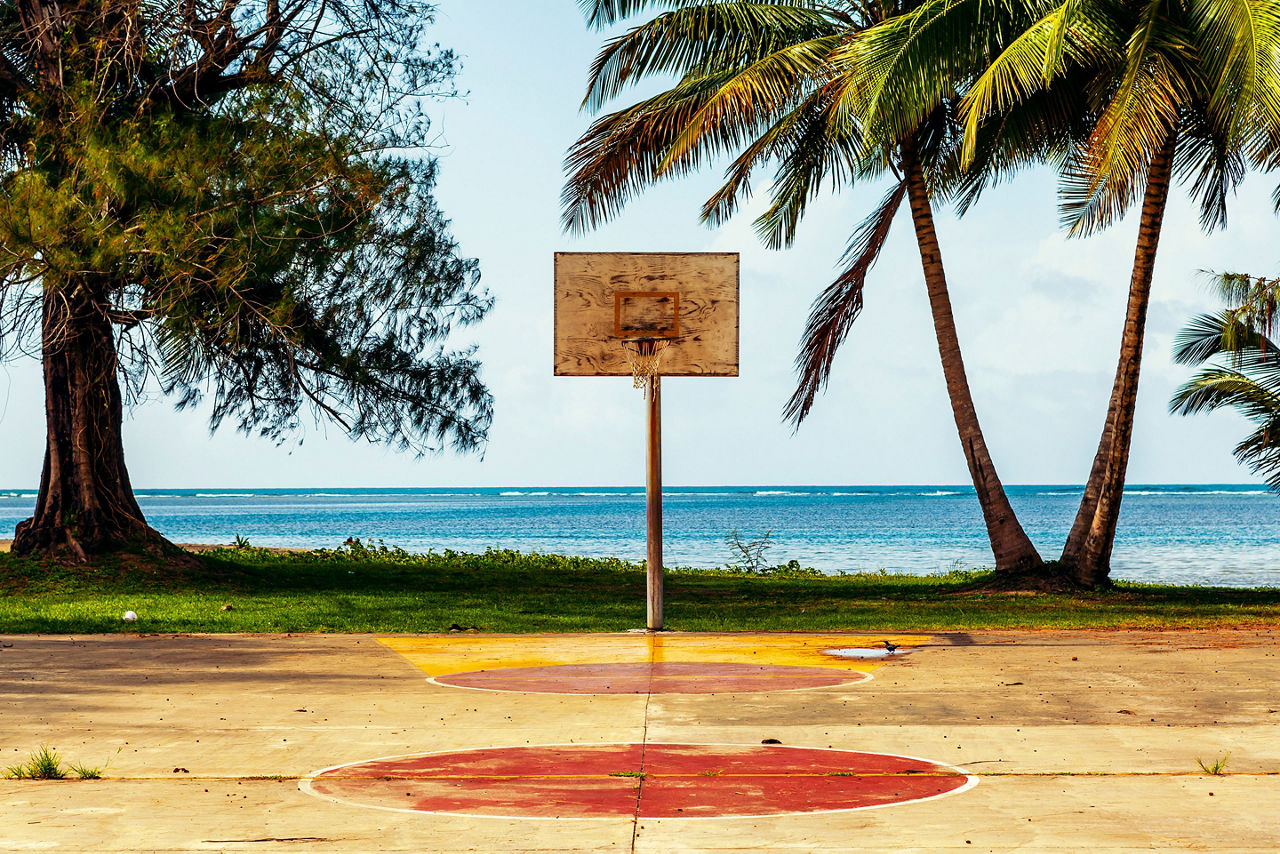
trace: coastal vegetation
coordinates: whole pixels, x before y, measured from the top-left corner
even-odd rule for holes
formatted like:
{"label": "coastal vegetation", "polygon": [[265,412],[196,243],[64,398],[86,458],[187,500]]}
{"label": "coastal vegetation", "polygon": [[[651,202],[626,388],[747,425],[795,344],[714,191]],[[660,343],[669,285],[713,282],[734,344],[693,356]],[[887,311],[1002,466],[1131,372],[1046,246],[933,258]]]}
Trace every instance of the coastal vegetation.
{"label": "coastal vegetation", "polygon": [[1226,306],[1218,314],[1202,314],[1192,319],[1175,339],[1175,359],[1184,365],[1207,365],[1176,392],[1169,406],[1172,412],[1185,415],[1230,408],[1239,412],[1256,427],[1235,448],[1236,459],[1267,480],[1272,489],[1280,489],[1280,352],[1277,348],[1277,328],[1280,324],[1280,279],[1229,273],[1216,277],[1216,287]]}
{"label": "coastal vegetation", "polygon": [[[417,554],[355,541],[338,549],[288,553],[250,547],[205,552],[179,569],[118,554],[75,568],[0,553],[0,633],[209,632],[449,632],[620,631],[644,625],[645,566],[622,561],[493,550],[482,554],[444,553]],[[783,565],[764,573],[745,573],[739,568],[703,570],[669,567],[666,582],[666,621],[670,629],[718,631],[909,630],[952,631],[1004,628],[1089,628],[1106,629],[1222,627],[1272,629],[1280,626],[1280,588],[1239,589],[1117,583],[1110,590],[1028,595],[983,591],[991,571],[961,571],[925,576],[866,573],[822,577]],[[136,611],[137,621],[123,621],[125,611]]]}
{"label": "coastal vegetation", "polygon": [[334,423],[351,435],[417,451],[480,448],[491,420],[491,401],[472,351],[444,348],[450,330],[479,320],[490,307],[474,261],[460,255],[433,195],[437,161],[420,150],[431,143],[422,103],[452,93],[455,56],[424,41],[432,10],[394,0],[181,0],[30,1],[4,4],[0,19],[0,171],[5,203],[0,209],[0,360],[38,353],[44,367],[46,452],[34,515],[16,527],[13,552],[79,561],[140,542],[180,563],[182,555],[146,523],[131,486],[121,441],[125,405],[161,391],[183,408],[208,401],[213,428],[229,420],[242,431],[281,441],[311,417]]}
{"label": "coastal vegetation", "polygon": [[[1275,0],[1021,0],[1000,4],[934,0],[869,3],[808,0],[579,0],[590,25],[603,29],[651,16],[608,42],[591,68],[584,107],[599,113],[636,84],[666,89],[597,119],[568,153],[563,224],[581,233],[610,220],[645,187],[729,159],[724,183],[701,211],[707,224],[721,224],[742,208],[760,171],[774,170],[757,231],[770,248],[788,247],[819,192],[877,183],[886,194],[861,222],[852,223],[842,271],[815,299],[797,356],[797,384],[783,415],[798,428],[828,384],[836,355],[861,312],[868,279],[902,208],[911,218],[954,421],[992,547],[995,572],[964,579],[965,589],[1106,589],[1128,464],[1154,265],[1170,191],[1181,182],[1198,206],[1205,229],[1225,226],[1228,198],[1247,172],[1280,165],[1280,4]],[[67,584],[56,561],[78,562],[89,580],[109,566],[165,565],[173,577],[218,586],[268,559],[247,546],[195,559],[148,526],[132,490],[121,440],[125,407],[159,391],[184,408],[208,403],[213,429],[225,423],[281,443],[311,419],[411,452],[481,449],[493,415],[474,349],[448,350],[450,332],[483,319],[493,302],[480,287],[477,261],[463,257],[433,196],[436,169],[423,103],[453,94],[454,54],[426,44],[434,9],[391,0],[101,0],[89,3],[31,0],[0,11],[0,246],[0,360],[38,354],[44,365],[46,454],[33,516],[18,525],[3,582],[27,593],[38,573]],[[966,212],[990,184],[1045,165],[1059,172],[1062,222],[1073,235],[1087,236],[1140,209],[1118,366],[1096,455],[1060,559],[1042,561],[1011,507],[972,400],[934,218],[945,204]],[[1224,277],[1227,313],[1198,318],[1179,344],[1178,359],[1194,365],[1222,356],[1177,394],[1175,412],[1237,407],[1257,424],[1236,455],[1280,489],[1273,349],[1276,282]],[[800,567],[762,567],[760,545],[740,538],[738,571],[694,575],[746,584],[854,584],[802,576]],[[299,566],[329,566],[338,557],[291,557]]]}
{"label": "coastal vegetation", "polygon": [[[568,153],[563,222],[567,230],[584,233],[619,213],[629,198],[659,180],[689,174],[717,155],[734,154],[724,185],[705,203],[701,218],[710,225],[727,221],[749,195],[752,174],[765,164],[776,164],[768,208],[754,223],[764,243],[775,249],[790,245],[808,205],[826,181],[840,187],[891,178],[885,199],[853,230],[841,274],[816,297],[797,355],[798,385],[783,414],[798,428],[829,379],[835,356],[862,310],[866,280],[887,240],[893,220],[905,203],[914,227],[945,380],[962,449],[981,508],[998,571],[1012,573],[1037,569],[1043,562],[1009,502],[984,439],[963,362],[932,207],[967,184],[976,196],[971,170],[959,171],[955,93],[938,93],[920,104],[909,122],[878,135],[855,113],[868,88],[868,69],[854,47],[862,34],[910,7],[901,4],[706,2],[679,4],[607,43],[591,68],[584,106],[595,110],[645,78],[679,76],[671,89],[599,118]],[[581,0],[590,25],[603,28],[644,10],[667,9],[665,1],[616,4],[610,0]]]}
{"label": "coastal vegetation", "polygon": [[[1061,218],[1073,235],[1086,235],[1113,224],[1136,203],[1141,209],[1116,375],[1099,444],[1078,512],[1059,559],[1062,569],[1083,586],[1097,587],[1107,583],[1130,453],[1146,321],[1158,245],[1171,187],[1179,178],[1199,206],[1205,229],[1226,226],[1228,199],[1251,165],[1266,168],[1280,134],[1280,8],[1274,0],[1164,2],[1160,0],[1067,0],[1048,8],[1004,49],[966,93],[966,157],[973,157],[977,128],[1014,105],[1042,98],[1056,88],[1085,93],[1082,114],[1068,116],[1076,128],[1061,165]],[[941,10],[942,3],[932,0],[926,6]]]}
{"label": "coastal vegetation", "polygon": [[[598,110],[632,83],[652,75],[675,75],[671,89],[598,119],[570,152],[564,202],[566,227],[582,231],[616,214],[628,199],[650,184],[689,173],[718,157],[733,156],[724,185],[704,206],[703,218],[714,225],[733,214],[759,166],[776,168],[770,207],[756,225],[768,245],[785,246],[807,204],[825,184],[838,188],[890,174],[891,186],[880,208],[853,233],[846,272],[816,300],[798,360],[800,384],[785,412],[798,424],[829,376],[831,360],[861,308],[865,278],[904,198],[913,215],[947,383],[962,445],[984,511],[1001,586],[1044,589],[1060,582],[1088,589],[1106,588],[1131,446],[1147,311],[1164,214],[1173,185],[1181,181],[1199,206],[1204,228],[1225,226],[1228,198],[1250,168],[1273,169],[1280,133],[1280,10],[1275,0],[1180,0],[1077,0],[992,4],[931,0],[918,3],[690,2],[580,0],[591,25],[611,24],[640,12],[658,11],[653,19],[608,42],[592,68],[585,106]],[[987,183],[1047,163],[1059,170],[1061,219],[1072,235],[1085,236],[1115,223],[1135,204],[1141,209],[1118,364],[1102,433],[1076,517],[1058,560],[1042,564],[1004,499],[969,396],[932,220],[932,201],[956,198],[965,211]]]}

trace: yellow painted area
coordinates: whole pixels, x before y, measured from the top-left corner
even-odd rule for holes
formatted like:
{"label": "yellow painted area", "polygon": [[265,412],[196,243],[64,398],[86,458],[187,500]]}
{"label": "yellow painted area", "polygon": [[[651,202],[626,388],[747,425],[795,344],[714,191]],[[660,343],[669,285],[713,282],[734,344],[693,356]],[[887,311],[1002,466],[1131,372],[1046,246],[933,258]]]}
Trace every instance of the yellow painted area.
{"label": "yellow painted area", "polygon": [[853,637],[846,635],[654,635],[632,634],[503,637],[461,636],[410,638],[379,638],[379,643],[400,654],[431,677],[482,670],[573,664],[672,662],[713,662],[805,666],[868,673],[879,668],[887,659],[842,659],[822,654],[823,650],[835,648],[875,648],[885,639],[906,649],[926,644],[932,637],[925,635],[879,635],[872,637]]}

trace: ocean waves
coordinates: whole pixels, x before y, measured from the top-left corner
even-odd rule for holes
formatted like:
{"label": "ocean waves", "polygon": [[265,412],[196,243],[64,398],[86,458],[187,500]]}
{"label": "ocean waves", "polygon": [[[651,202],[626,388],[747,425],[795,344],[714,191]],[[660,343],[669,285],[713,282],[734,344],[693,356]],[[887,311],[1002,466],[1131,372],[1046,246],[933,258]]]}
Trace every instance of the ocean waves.
{"label": "ocean waves", "polygon": [[[644,560],[645,502],[642,486],[552,487],[536,486],[353,489],[349,488],[137,490],[147,521],[175,542],[229,543],[242,536],[254,545],[333,549],[351,536],[417,551],[484,551],[488,548]],[[664,541],[668,566],[721,566],[733,559],[725,540],[732,530],[748,541],[769,535],[768,562],[795,561],[830,573],[887,571],[920,574],[991,565],[992,559],[980,508],[970,487],[949,485],[761,485],[710,487],[667,486],[664,490]],[[1241,586],[1276,585],[1280,578],[1280,503],[1258,484],[1132,484],[1126,492],[1114,554],[1114,577],[1137,580]],[[1025,529],[1045,557],[1056,556],[1070,528],[1083,489],[1076,484],[1012,486],[1007,490]],[[0,537],[30,515],[36,497],[34,489],[0,489]]]}
{"label": "ocean waves", "polygon": [[[461,498],[634,498],[645,494],[642,486],[630,487],[481,487],[341,489],[202,489],[136,490],[140,500],[227,500],[246,499],[290,501],[321,501],[333,499],[346,499],[363,502],[381,499],[419,500]],[[973,488],[966,486],[927,486],[780,486],[664,487],[666,497],[766,498],[935,498],[974,497]],[[1266,496],[1273,493],[1257,485],[1130,485],[1123,494],[1129,497]],[[1083,491],[1081,486],[1029,486],[1006,486],[1006,492],[1013,497],[1079,497]],[[36,499],[35,490],[0,490],[0,501]]]}

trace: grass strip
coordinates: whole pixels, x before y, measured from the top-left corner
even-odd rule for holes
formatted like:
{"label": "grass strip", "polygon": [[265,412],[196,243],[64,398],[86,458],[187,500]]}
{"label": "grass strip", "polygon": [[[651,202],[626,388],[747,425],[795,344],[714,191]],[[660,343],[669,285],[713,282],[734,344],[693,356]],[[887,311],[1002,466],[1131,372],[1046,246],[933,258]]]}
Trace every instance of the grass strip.
{"label": "grass strip", "polygon": [[[334,550],[288,553],[252,548],[214,550],[181,565],[123,556],[87,566],[67,567],[0,555],[0,633],[223,632],[438,632],[461,629],[494,632],[619,631],[644,625],[644,567],[623,561],[491,550],[481,555],[451,552],[418,554],[357,543]],[[1280,589],[1199,587],[1118,582],[1113,590],[1094,593],[1025,595],[973,591],[990,573],[974,570],[922,576],[875,573],[815,577],[783,568],[768,575],[673,568],[667,572],[665,610],[668,629],[695,631],[826,630],[904,630],[1203,628],[1271,628],[1280,626]],[[135,623],[121,620],[125,611],[137,612]]]}

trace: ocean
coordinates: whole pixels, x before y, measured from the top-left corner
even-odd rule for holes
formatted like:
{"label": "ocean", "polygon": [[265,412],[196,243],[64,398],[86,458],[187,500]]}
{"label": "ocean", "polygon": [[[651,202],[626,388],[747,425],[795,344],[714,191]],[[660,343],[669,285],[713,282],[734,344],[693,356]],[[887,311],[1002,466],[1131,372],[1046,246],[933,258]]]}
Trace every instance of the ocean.
{"label": "ocean", "polygon": [[[183,543],[230,543],[238,535],[259,546],[336,547],[349,537],[377,540],[412,551],[482,551],[493,548],[644,560],[644,497],[642,488],[533,488],[138,490],[139,501],[149,522],[171,540]],[[728,486],[724,487],[668,487],[664,492],[665,563],[669,566],[716,567],[732,560],[725,536],[735,529],[745,541],[769,535],[768,564],[796,561],[829,573],[880,571],[925,574],[992,565],[977,499],[969,486]],[[1113,561],[1113,577],[1141,581],[1232,586],[1280,586],[1280,497],[1257,485],[1130,485],[1126,490]],[[1080,486],[1009,486],[1010,498],[1026,530],[1046,558],[1056,558],[1080,500]],[[0,538],[33,511],[34,490],[0,490]]]}

